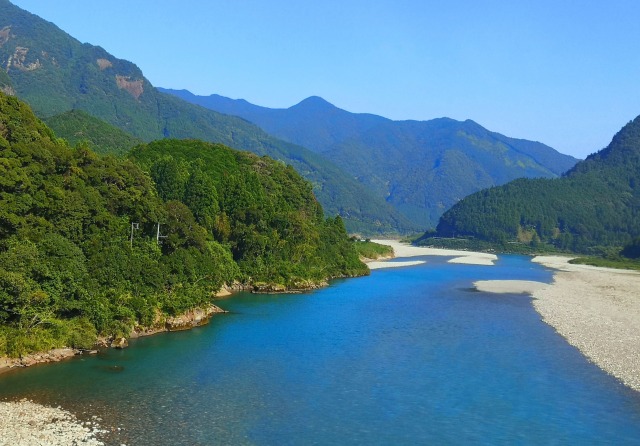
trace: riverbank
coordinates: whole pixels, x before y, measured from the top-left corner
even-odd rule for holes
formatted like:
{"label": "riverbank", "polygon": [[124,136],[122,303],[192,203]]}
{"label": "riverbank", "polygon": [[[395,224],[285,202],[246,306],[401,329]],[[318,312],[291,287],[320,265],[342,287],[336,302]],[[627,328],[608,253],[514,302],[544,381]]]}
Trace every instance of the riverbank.
{"label": "riverbank", "polygon": [[[493,254],[467,251],[455,250],[413,246],[396,240],[371,240],[376,243],[393,247],[395,258],[406,258],[426,256],[437,256],[452,257],[447,263],[471,264],[476,265],[493,265],[497,259],[497,256]],[[396,261],[392,262],[384,261],[378,261],[368,262],[367,265],[370,269],[374,269],[417,265],[427,262],[423,260],[411,260],[409,261]]]}
{"label": "riverbank", "polygon": [[638,295],[640,288],[640,272],[567,263],[572,258],[559,256],[537,256],[532,261],[556,270],[553,283],[549,285],[537,282],[498,280],[474,282],[474,287],[480,291],[496,293],[524,293],[532,295],[534,308],[541,316],[543,321],[553,328],[592,362],[636,391],[640,391],[640,299]]}
{"label": "riverbank", "polygon": [[533,305],[546,323],[550,325],[572,345],[579,349],[589,360],[633,389],[640,392],[640,289],[640,272],[634,271],[568,264],[569,258],[556,256],[540,256],[532,261],[557,270],[552,285],[533,292]]}
{"label": "riverbank", "polygon": [[72,414],[60,408],[47,407],[27,400],[13,402],[0,402],[0,446],[23,446],[42,445],[61,446],[83,444],[81,445],[93,446],[104,445],[96,437],[103,432],[96,421],[88,422],[81,422]]}

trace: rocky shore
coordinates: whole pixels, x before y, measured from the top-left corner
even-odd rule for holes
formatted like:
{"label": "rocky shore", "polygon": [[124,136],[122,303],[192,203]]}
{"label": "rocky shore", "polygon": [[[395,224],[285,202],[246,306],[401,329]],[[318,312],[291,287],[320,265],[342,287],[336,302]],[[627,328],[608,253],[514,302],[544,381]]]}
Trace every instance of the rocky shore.
{"label": "rocky shore", "polygon": [[0,446],[18,446],[49,445],[54,446],[82,445],[93,446],[105,444],[97,438],[104,432],[96,422],[81,422],[72,414],[60,408],[47,407],[26,400],[15,402],[0,402]]}
{"label": "rocky shore", "polygon": [[[217,306],[212,304],[204,308],[195,308],[177,316],[169,317],[159,316],[153,326],[137,326],[133,328],[129,338],[136,338],[164,332],[186,330],[206,324],[213,315],[227,312]],[[32,366],[38,364],[57,362],[80,355],[95,354],[99,350],[82,350],[70,348],[60,348],[47,351],[30,354],[17,358],[0,357],[0,373],[16,368]],[[96,347],[103,348],[128,348],[128,339],[122,336],[116,338],[103,338],[98,340]]]}
{"label": "rocky shore", "polygon": [[633,389],[640,391],[640,272],[569,264],[569,258],[555,256],[535,257],[534,261],[558,270],[554,275],[554,281],[551,286],[542,288],[533,292],[534,307],[541,315],[544,321],[550,325],[571,344],[580,350],[589,360]]}
{"label": "rocky shore", "polygon": [[476,290],[497,293],[525,293],[533,296],[533,306],[541,316],[543,321],[551,326],[572,345],[579,349],[589,360],[634,390],[640,391],[640,272],[633,271],[569,264],[570,257],[554,256],[537,256],[532,261],[556,270],[552,285],[529,281],[507,280],[478,281],[474,283]]}
{"label": "rocky shore", "polygon": [[49,351],[30,354],[19,358],[12,358],[0,357],[0,373],[9,369],[19,367],[28,367],[37,364],[56,362],[76,356],[80,355],[97,353],[97,350],[81,350],[69,348],[60,348],[58,349],[53,349]]}

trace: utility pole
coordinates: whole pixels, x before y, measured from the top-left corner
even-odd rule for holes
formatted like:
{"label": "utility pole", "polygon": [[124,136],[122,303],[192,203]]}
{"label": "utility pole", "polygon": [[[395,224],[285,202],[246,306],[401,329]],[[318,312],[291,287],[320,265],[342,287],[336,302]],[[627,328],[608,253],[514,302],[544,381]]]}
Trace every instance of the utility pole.
{"label": "utility pole", "polygon": [[160,239],[163,238],[167,238],[168,236],[160,234],[160,224],[158,221],[157,226],[157,234],[156,236],[157,244],[160,245]]}
{"label": "utility pole", "polygon": [[139,230],[139,223],[131,223],[131,228],[130,243],[131,249],[133,245],[133,243],[134,230]]}

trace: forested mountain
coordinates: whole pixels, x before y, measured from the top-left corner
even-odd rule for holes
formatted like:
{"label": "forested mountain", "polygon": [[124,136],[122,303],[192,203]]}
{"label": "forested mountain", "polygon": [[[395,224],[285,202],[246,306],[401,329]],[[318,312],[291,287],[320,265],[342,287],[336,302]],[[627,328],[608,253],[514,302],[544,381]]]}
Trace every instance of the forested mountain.
{"label": "forested mountain", "polygon": [[616,134],[608,147],[579,163],[560,179],[520,179],[503,186],[480,191],[464,199],[444,214],[437,227],[437,233],[426,235],[441,237],[468,237],[500,243],[519,242],[528,245],[549,244],[563,250],[579,252],[597,252],[600,247],[620,247],[640,236],[640,117],[636,117]]}
{"label": "forested mountain", "polygon": [[325,152],[335,144],[350,138],[356,137],[377,125],[391,121],[386,118],[371,114],[356,114],[340,109],[318,96],[310,97],[287,109],[273,109],[252,104],[242,99],[235,100],[218,95],[203,96],[195,95],[187,90],[178,90],[159,88],[159,90],[179,97],[191,103],[199,105],[218,112],[241,117],[257,125],[269,133],[282,139],[305,147],[319,153]]}
{"label": "forested mountain", "polygon": [[57,137],[64,138],[70,145],[74,146],[81,142],[86,142],[91,150],[102,155],[107,155],[124,156],[135,146],[142,143],[143,141],[125,132],[118,128],[88,114],[80,110],[73,110],[57,115],[53,116],[44,120],[48,127],[54,131]]}
{"label": "forested mountain", "polygon": [[442,213],[462,198],[483,188],[503,184],[519,177],[557,177],[574,165],[577,160],[540,143],[512,138],[490,131],[470,120],[462,122],[444,118],[427,121],[393,121],[376,115],[351,113],[336,107],[321,98],[311,97],[288,109],[271,109],[254,105],[242,100],[234,100],[215,95],[206,97],[194,95],[184,90],[162,90],[192,102],[220,112],[237,115],[255,123],[268,132],[283,139],[312,149],[352,173],[362,185],[384,199],[411,221],[423,227],[435,226]]}
{"label": "forested mountain", "polygon": [[194,138],[217,143],[271,157],[291,165],[312,183],[317,196],[329,215],[340,214],[351,229],[372,231],[409,230],[416,228],[381,198],[372,194],[352,177],[327,159],[299,146],[278,139],[243,119],[222,114],[196,106],[173,96],[161,93],[151,85],[137,66],[130,62],[116,58],[100,47],[81,43],[52,24],[13,5],[7,0],[0,0],[0,88],[6,92],[13,93],[30,104],[35,113],[42,118],[48,118],[72,110],[82,110],[119,128],[137,138],[147,141],[163,138]]}
{"label": "forested mountain", "polygon": [[207,303],[224,283],[241,282],[261,289],[310,286],[328,278],[366,274],[368,268],[360,262],[340,217],[326,219],[309,186],[292,168],[271,159],[200,141],[165,140],[139,147],[129,159],[98,156],[82,144],[73,149],[60,139],[17,98],[0,93],[0,354],[19,355],[61,346],[90,347],[98,334],[128,336],[136,325],[153,326],[164,318]]}

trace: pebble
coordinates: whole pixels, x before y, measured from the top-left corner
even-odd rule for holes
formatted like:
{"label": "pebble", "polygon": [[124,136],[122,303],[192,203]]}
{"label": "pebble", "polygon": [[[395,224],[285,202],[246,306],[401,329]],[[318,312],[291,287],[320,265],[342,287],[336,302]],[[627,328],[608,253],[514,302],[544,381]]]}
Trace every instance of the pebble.
{"label": "pebble", "polygon": [[72,414],[58,407],[48,407],[26,400],[14,402],[0,402],[0,446],[62,445],[81,445],[94,446],[105,445],[95,437],[104,432],[96,423],[92,428],[87,427]]}

